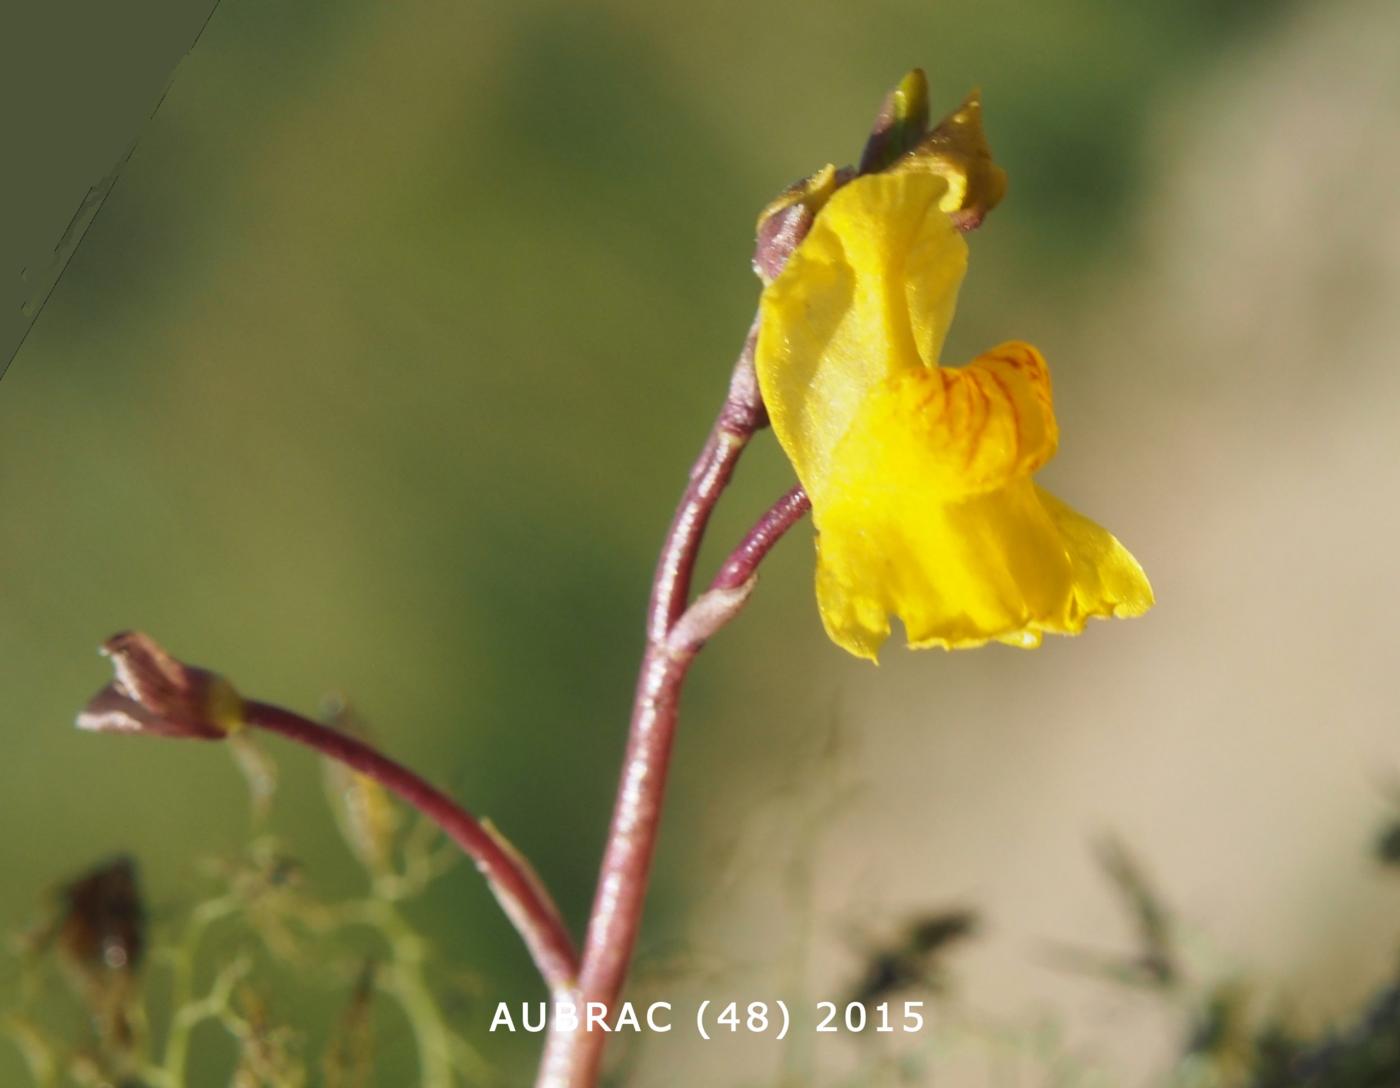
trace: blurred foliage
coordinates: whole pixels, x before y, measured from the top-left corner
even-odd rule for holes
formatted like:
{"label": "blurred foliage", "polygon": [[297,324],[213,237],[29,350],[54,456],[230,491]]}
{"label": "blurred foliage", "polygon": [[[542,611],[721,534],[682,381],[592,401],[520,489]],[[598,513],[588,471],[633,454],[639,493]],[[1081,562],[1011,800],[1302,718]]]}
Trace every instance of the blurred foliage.
{"label": "blurred foliage", "polygon": [[[59,889],[44,921],[18,945],[19,987],[0,1027],[15,1045],[38,1088],[72,1085],[96,1088],[175,1088],[217,1077],[234,1088],[292,1088],[313,1082],[331,1088],[358,1088],[402,1076],[408,1062],[425,1088],[499,1084],[499,1077],[448,1019],[477,986],[470,975],[432,962],[431,944],[413,928],[404,910],[457,861],[458,853],[426,820],[407,823],[395,803],[370,779],[327,765],[328,798],[350,848],[368,876],[368,893],[334,902],[315,893],[301,865],[273,835],[259,834],[238,854],[205,864],[205,894],[177,917],[167,913],[149,925],[133,859],[123,856],[101,864]],[[303,1015],[307,995],[314,1009],[332,995],[342,1009],[328,1026]],[[266,807],[266,766],[249,776],[255,806]],[[223,1029],[223,1041],[201,1030],[207,1024]],[[251,766],[246,738],[240,768]]]}
{"label": "blurred foliage", "polygon": [[[1186,928],[1146,875],[1142,861],[1118,839],[1105,839],[1098,844],[1099,863],[1137,939],[1136,947],[1117,953],[1053,948],[1060,969],[1090,972],[1112,987],[1155,1001],[1175,1024],[1182,1042],[1171,1069],[1155,1074],[1139,1069],[1130,1083],[1153,1083],[1165,1088],[1391,1088],[1400,1082],[1400,955],[1390,981],[1384,982],[1360,1009],[1319,1030],[1303,1028],[1277,1001],[1263,1003],[1249,979],[1215,965],[1205,970],[1189,970],[1177,933]],[[897,1017],[900,999],[922,997],[933,1009],[934,1036],[925,1047],[906,1052],[871,1046],[856,1076],[841,1084],[854,1088],[938,1083],[949,1053],[972,1048],[986,1053],[989,1064],[1015,1070],[1012,1082],[1074,1086],[1126,1084],[1122,1078],[1070,1046],[1054,1017],[1040,1023],[999,1022],[959,1001],[955,963],[920,961],[931,941],[936,950],[970,935],[971,914],[960,911],[940,911],[900,927],[896,943],[874,947],[864,958],[863,979],[853,998],[868,1006],[874,1023],[879,1002],[889,1002]],[[891,960],[904,966],[897,980],[891,977]],[[879,979],[883,985],[872,991],[868,979]]]}

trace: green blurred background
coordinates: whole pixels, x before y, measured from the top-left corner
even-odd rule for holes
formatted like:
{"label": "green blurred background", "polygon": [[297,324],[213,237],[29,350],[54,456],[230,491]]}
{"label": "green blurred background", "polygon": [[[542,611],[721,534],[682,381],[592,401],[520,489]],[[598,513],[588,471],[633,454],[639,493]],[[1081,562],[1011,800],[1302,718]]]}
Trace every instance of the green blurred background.
{"label": "green blurred background", "polygon": [[[1393,735],[1395,402],[1396,160],[1395,16],[1389,4],[908,2],[332,4],[223,0],[0,388],[0,684],[4,694],[2,919],[19,929],[44,888],[116,849],[137,855],[156,917],[176,917],[201,895],[195,861],[247,840],[246,791],[215,748],[82,736],[69,723],[106,671],[92,651],[113,630],[140,626],[184,658],[220,668],[248,693],[310,711],[330,688],[349,695],[386,749],[451,787],[531,855],[577,928],[585,917],[620,755],[652,558],[756,301],[747,262],[754,214],[784,184],[829,160],[853,160],[884,90],[913,64],[928,69],[936,114],[978,84],[1011,195],[978,237],[949,359],[1015,336],[1041,345],[1054,368],[1064,440],[1049,483],[1126,540],[1155,579],[1158,611],[1039,651],[910,655],[892,645],[878,673],[825,643],[810,595],[810,535],[804,526],[773,558],[750,611],[704,655],[689,693],[645,946],[711,962],[737,994],[789,985],[794,922],[809,922],[808,994],[835,998],[852,969],[848,928],[952,897],[987,905],[998,922],[968,959],[968,986],[982,1006],[1009,1018],[1053,1007],[1093,1054],[1140,1080],[1163,1028],[1118,1011],[1036,960],[1037,939],[1101,933],[1114,917],[1083,850],[1090,833],[1115,826],[1134,840],[1225,954],[1334,1012],[1368,983],[1394,902],[1365,873],[1361,850],[1399,748]],[[460,867],[414,913],[444,961],[479,973],[482,998],[461,1023],[514,1084],[524,1080],[532,1045],[487,1037],[490,1001],[538,996],[526,957],[473,872]],[[362,879],[337,837],[312,760],[272,745],[284,774],[273,823],[327,895],[351,895]],[[777,1049],[687,1046],[646,1041],[635,1083],[776,1083]],[[767,439],[747,459],[712,535],[729,542],[792,481]],[[344,994],[312,985],[284,1012],[318,1031]],[[854,1060],[839,1040],[815,1057],[821,1083]],[[411,1053],[389,1049],[381,1083],[410,1083]],[[784,876],[797,858],[816,874],[799,903]],[[841,789],[858,799],[825,822],[811,816]]]}

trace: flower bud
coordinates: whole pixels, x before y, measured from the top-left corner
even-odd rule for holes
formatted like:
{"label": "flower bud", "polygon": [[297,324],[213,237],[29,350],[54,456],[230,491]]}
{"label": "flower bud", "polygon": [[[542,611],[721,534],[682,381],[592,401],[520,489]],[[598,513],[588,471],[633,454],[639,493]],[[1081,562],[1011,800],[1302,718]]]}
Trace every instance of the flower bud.
{"label": "flower bud", "polygon": [[902,155],[915,147],[927,132],[929,119],[926,77],[922,69],[915,68],[908,73],[885,99],[877,116],[860,161],[859,173],[863,175],[884,170]]}
{"label": "flower bud", "polygon": [[946,117],[907,154],[892,165],[892,172],[916,171],[934,174],[946,180],[948,188],[940,203],[941,210],[950,215],[958,229],[965,232],[976,228],[988,212],[997,206],[1005,195],[1007,183],[1006,172],[994,162],[982,127],[980,92],[974,89],[956,111]]}
{"label": "flower bud", "polygon": [[145,633],[123,632],[108,639],[99,651],[111,659],[117,678],[97,693],[77,718],[78,727],[89,731],[136,733],[185,738],[223,739],[243,726],[243,701],[229,682],[212,671],[178,662]]}
{"label": "flower bud", "polygon": [[833,164],[828,164],[809,177],[792,185],[765,207],[758,217],[753,265],[755,271],[766,285],[776,277],[793,251],[806,235],[821,208],[835,191],[855,175],[849,166],[838,170]]}

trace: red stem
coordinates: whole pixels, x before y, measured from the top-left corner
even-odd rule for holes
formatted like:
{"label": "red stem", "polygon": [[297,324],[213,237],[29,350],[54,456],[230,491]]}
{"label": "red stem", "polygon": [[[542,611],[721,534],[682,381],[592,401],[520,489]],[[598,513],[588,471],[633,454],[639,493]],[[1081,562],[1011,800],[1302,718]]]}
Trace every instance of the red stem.
{"label": "red stem", "polygon": [[748,582],[770,550],[811,508],[810,499],[801,485],[797,485],[779,499],[755,525],[722,566],[711,584],[712,590],[725,590],[738,588]]}
{"label": "red stem", "polygon": [[712,513],[750,436],[767,422],[753,371],[758,327],[756,318],[749,330],[731,379],[729,392],[699,457],[691,469],[688,486],[679,504],[658,559],[648,611],[648,642],[662,644],[686,607],[699,547]]}
{"label": "red stem", "polygon": [[[730,604],[715,611],[699,640],[671,638],[686,611],[695,564],[708,521],[750,436],[766,422],[753,373],[756,325],[750,331],[734,373],[729,395],[695,465],[659,557],[648,616],[648,644],[640,669],[623,769],[584,949],[575,1001],[614,1008],[620,996],[638,935],[655,850],[682,689],[690,664],[708,636],[737,614],[748,594],[735,592],[749,581],[762,558],[807,509],[806,496],[797,488],[771,509],[722,567],[709,593],[727,594]],[[607,1034],[601,1031],[556,1029],[547,1040],[536,1088],[590,1088],[596,1084]]]}
{"label": "red stem", "polygon": [[553,993],[571,992],[578,974],[577,954],[558,910],[526,862],[498,836],[488,831],[471,813],[411,771],[358,739],[271,704],[247,700],[244,705],[245,724],[278,734],[369,777],[434,821],[471,857],[522,936],[537,967]]}

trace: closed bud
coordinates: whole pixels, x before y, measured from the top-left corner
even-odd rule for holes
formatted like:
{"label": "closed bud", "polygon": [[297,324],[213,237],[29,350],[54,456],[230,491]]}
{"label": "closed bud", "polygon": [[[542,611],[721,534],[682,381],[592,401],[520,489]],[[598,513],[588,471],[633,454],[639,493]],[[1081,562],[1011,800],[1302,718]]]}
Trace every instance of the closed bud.
{"label": "closed bud", "polygon": [[968,231],[979,226],[986,214],[998,205],[1005,195],[1007,184],[1006,172],[994,162],[982,127],[980,92],[975,89],[957,109],[946,117],[890,168],[894,171],[919,171],[945,178],[947,189],[939,207],[951,217],[959,230]]}
{"label": "closed bud", "polygon": [[243,726],[243,701],[228,681],[214,672],[177,661],[145,633],[128,631],[114,636],[103,643],[100,652],[111,659],[117,677],[94,696],[77,718],[78,728],[99,732],[141,733],[159,736],[222,740]]}
{"label": "closed bud", "polygon": [[793,251],[806,235],[821,208],[835,191],[854,176],[854,171],[847,167],[839,170],[829,163],[807,178],[792,185],[765,207],[758,217],[753,265],[755,271],[765,284],[771,282],[781,271]]}
{"label": "closed bud", "polygon": [[927,81],[922,69],[915,68],[908,73],[885,99],[877,116],[860,161],[859,174],[866,174],[882,171],[902,155],[915,147],[927,132],[929,119]]}

